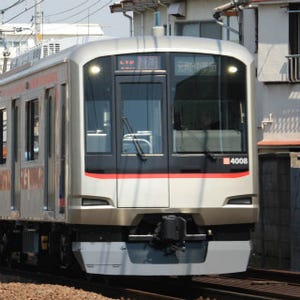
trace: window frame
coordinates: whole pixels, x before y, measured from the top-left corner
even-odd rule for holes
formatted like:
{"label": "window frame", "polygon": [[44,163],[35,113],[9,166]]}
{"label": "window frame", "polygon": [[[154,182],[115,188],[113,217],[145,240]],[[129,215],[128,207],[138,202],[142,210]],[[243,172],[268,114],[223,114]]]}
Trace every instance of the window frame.
{"label": "window frame", "polygon": [[[176,22],[175,25],[175,35],[179,36],[183,36],[183,30],[185,25],[198,25],[199,27],[199,35],[189,35],[191,36],[204,37],[209,38],[222,39],[222,27],[218,25],[215,21],[189,21],[187,22]],[[218,36],[206,36],[202,34],[201,33],[201,26],[205,25],[207,24],[216,25],[216,28],[219,28],[219,32]]]}
{"label": "window frame", "polygon": [[291,55],[298,54],[299,54],[300,50],[300,30],[299,32],[300,26],[300,4],[298,3],[294,3],[289,5],[289,51]]}
{"label": "window frame", "polygon": [[6,164],[7,158],[7,143],[8,129],[7,124],[8,126],[8,121],[7,116],[8,118],[8,113],[6,108],[0,108],[0,165]]}
{"label": "window frame", "polygon": [[[26,115],[26,130],[25,151],[25,159],[26,161],[30,161],[37,160],[39,157],[40,141],[40,109],[39,101],[37,98],[26,102],[26,107],[25,111]],[[35,151],[35,145],[38,146],[38,151]]]}

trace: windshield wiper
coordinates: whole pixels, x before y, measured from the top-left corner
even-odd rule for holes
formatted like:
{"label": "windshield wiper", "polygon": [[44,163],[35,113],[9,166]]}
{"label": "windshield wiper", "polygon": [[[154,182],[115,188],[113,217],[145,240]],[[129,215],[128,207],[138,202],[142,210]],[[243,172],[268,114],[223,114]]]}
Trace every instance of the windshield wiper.
{"label": "windshield wiper", "polygon": [[132,136],[132,141],[134,145],[137,152],[138,157],[143,161],[146,161],[147,159],[141,146],[129,122],[127,117],[123,116],[122,119],[123,122],[127,130]]}

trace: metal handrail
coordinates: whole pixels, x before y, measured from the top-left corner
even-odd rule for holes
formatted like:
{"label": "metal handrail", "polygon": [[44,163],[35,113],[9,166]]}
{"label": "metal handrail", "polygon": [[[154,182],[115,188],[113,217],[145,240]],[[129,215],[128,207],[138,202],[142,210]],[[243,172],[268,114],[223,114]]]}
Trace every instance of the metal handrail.
{"label": "metal handrail", "polygon": [[300,54],[295,54],[293,55],[289,55],[285,57],[288,59],[288,78],[290,82],[300,82]]}

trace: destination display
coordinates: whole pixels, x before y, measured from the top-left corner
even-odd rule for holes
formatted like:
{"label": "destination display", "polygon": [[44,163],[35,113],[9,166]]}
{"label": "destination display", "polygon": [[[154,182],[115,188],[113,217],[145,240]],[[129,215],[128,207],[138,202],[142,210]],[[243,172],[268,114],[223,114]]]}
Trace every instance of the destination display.
{"label": "destination display", "polygon": [[123,55],[118,57],[117,61],[118,65],[117,69],[120,70],[154,70],[161,69],[161,56],[159,55]]}

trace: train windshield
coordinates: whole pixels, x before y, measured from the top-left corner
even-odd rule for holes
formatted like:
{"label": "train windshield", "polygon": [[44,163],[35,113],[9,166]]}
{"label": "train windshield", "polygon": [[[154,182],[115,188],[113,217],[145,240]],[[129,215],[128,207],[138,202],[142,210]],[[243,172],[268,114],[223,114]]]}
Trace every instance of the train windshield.
{"label": "train windshield", "polygon": [[246,80],[245,65],[234,58],[211,55],[187,54],[172,54],[171,90],[171,94],[173,105],[173,153],[234,152],[246,152]]}
{"label": "train windshield", "polygon": [[122,110],[121,114],[122,116],[123,130],[122,134],[123,138],[122,147],[122,154],[136,153],[151,154],[157,154],[162,153],[162,141],[161,118],[161,108],[162,104],[161,91],[161,83],[145,83],[141,82],[137,83],[129,83],[125,82],[121,84]]}
{"label": "train windshield", "polygon": [[[246,85],[246,68],[244,64],[235,58],[217,55],[188,53],[149,53],[145,54],[120,55],[116,57],[100,57],[84,65],[85,118],[85,137],[86,153],[112,153],[118,150],[120,155],[129,154],[137,155],[140,150],[147,155],[164,154],[168,156],[170,151],[174,154],[233,153],[247,153]],[[156,80],[159,76],[165,79]],[[122,133],[117,132],[121,129]]]}
{"label": "train windshield", "polygon": [[86,151],[89,153],[108,153],[112,151],[111,130],[111,114],[112,92],[111,88],[112,84],[111,61],[110,57],[106,57],[93,61],[85,67],[84,85],[85,89],[85,109],[86,143]]}

